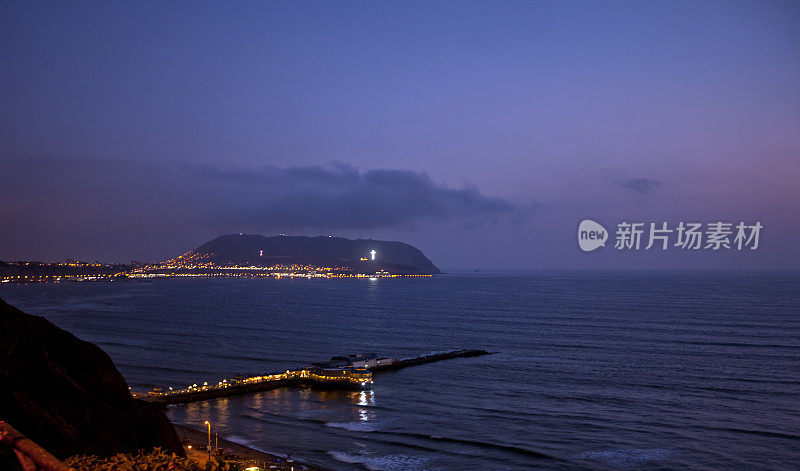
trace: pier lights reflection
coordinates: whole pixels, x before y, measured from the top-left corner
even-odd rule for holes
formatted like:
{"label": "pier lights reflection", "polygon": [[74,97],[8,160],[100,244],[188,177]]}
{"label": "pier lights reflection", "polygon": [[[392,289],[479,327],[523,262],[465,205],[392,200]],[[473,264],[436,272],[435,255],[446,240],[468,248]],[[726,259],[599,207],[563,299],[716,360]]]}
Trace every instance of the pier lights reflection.
{"label": "pier lights reflection", "polygon": [[228,407],[227,400],[223,401],[218,399],[213,400],[189,403],[183,406],[170,409],[170,418],[178,421],[197,426],[208,427],[212,421],[216,423],[218,430],[220,424],[227,422],[228,416],[225,410]]}
{"label": "pier lights reflection", "polygon": [[374,406],[374,392],[371,390],[366,390],[358,393],[358,405],[363,406]]}
{"label": "pier lights reflection", "polygon": [[357,410],[359,422],[369,422],[373,417],[375,412],[368,407],[374,406],[374,392],[371,390],[366,390],[358,393],[357,402],[358,406]]}

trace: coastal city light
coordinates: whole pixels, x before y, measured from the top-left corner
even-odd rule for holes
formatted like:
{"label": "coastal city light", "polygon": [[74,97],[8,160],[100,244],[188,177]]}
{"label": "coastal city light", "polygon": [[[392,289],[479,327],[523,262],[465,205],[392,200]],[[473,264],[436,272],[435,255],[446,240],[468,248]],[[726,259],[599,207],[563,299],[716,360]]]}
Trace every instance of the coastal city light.
{"label": "coastal city light", "polygon": [[[22,262],[0,262],[0,283],[47,283],[101,281],[118,281],[142,279],[181,278],[233,278],[237,277],[256,278],[365,278],[432,277],[429,273],[392,273],[382,269],[369,273],[360,273],[348,265],[332,266],[322,266],[311,264],[276,264],[267,266],[228,264],[222,265],[212,262],[210,254],[201,254],[190,251],[176,258],[159,263],[130,266],[115,264],[87,263],[75,261],[66,263]],[[378,251],[372,250],[369,255],[374,260]],[[360,261],[367,261],[367,257],[362,257]]]}

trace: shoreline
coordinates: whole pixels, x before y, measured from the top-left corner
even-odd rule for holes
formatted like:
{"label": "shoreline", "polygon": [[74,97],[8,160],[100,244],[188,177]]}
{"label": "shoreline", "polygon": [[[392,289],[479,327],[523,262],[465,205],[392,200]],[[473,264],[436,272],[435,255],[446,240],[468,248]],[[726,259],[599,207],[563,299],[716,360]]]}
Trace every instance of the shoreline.
{"label": "shoreline", "polygon": [[[237,460],[248,462],[256,466],[256,462],[265,464],[259,468],[266,470],[307,471],[332,471],[320,465],[298,460],[292,458],[293,462],[286,462],[286,456],[261,451],[219,436],[218,441],[219,447],[234,454]],[[172,423],[176,432],[185,449],[187,444],[193,445],[193,449],[187,449],[187,456],[199,460],[202,466],[206,462],[207,451],[197,450],[197,446],[206,446],[208,441],[208,432],[185,424]]]}

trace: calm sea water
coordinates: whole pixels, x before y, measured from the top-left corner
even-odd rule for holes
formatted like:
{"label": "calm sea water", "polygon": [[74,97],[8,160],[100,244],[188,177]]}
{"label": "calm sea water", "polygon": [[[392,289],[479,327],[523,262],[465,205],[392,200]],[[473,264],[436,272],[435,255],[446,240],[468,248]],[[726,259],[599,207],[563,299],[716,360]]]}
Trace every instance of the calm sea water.
{"label": "calm sea water", "polygon": [[1,286],[0,296],[28,312],[39,314],[108,352],[134,389],[216,382],[231,375],[279,371],[340,354],[366,352],[399,357],[469,347],[499,351],[496,355],[445,361],[378,375],[371,391],[349,393],[286,389],[168,408],[172,420],[197,425],[208,419],[225,436],[263,450],[285,453],[335,469],[429,470],[622,469],[796,469],[800,460],[800,275],[796,273],[552,273],[451,274],[428,279],[352,280],[163,280],[151,283],[97,283]]}

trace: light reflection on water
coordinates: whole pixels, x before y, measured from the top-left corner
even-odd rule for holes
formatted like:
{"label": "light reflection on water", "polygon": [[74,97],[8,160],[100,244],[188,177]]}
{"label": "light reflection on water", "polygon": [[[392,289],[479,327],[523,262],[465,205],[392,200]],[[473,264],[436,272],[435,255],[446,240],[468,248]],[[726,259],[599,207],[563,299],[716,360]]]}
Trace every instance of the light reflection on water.
{"label": "light reflection on water", "polygon": [[374,391],[343,391],[315,390],[307,388],[279,388],[254,394],[221,398],[168,407],[168,413],[172,421],[201,427],[206,419],[212,422],[214,431],[226,434],[241,435],[239,421],[246,420],[266,423],[294,423],[303,421],[317,424],[334,423],[363,423],[368,424],[377,420],[379,413],[375,408],[376,402],[376,395]]}

